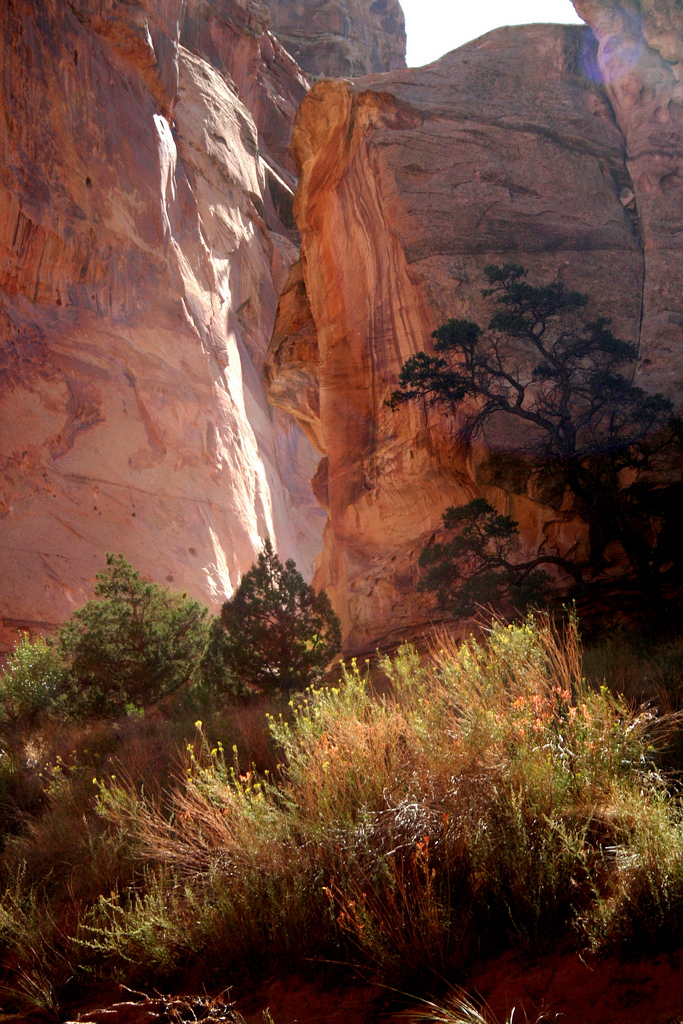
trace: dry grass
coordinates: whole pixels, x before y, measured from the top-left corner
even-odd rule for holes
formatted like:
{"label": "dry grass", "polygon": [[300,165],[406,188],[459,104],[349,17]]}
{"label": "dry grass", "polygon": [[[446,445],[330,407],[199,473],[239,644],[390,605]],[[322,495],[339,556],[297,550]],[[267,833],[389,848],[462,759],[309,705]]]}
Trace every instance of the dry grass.
{"label": "dry grass", "polygon": [[666,711],[677,711],[683,707],[683,644],[680,640],[663,642],[659,639],[630,634],[624,631],[618,631],[598,641],[586,651],[584,658],[584,673],[596,685],[606,682],[612,690],[637,703],[651,703]]}
{"label": "dry grass", "polygon": [[[190,949],[221,948],[233,962],[286,961],[317,955],[356,960],[388,979],[439,975],[479,950],[518,945],[538,951],[558,937],[598,945],[611,942],[636,887],[660,891],[643,846],[643,822],[649,823],[647,841],[667,844],[676,865],[678,854],[672,845],[677,812],[652,764],[652,747],[664,725],[651,710],[633,710],[605,688],[594,690],[583,682],[579,638],[571,621],[558,631],[546,619],[515,626],[495,625],[485,645],[472,641],[458,648],[443,646],[427,666],[409,648],[383,665],[394,687],[392,696],[373,701],[359,672],[349,670],[342,686],[309,692],[288,721],[272,720],[271,731],[286,761],[280,777],[243,772],[227,764],[221,748],[191,746],[182,779],[167,802],[139,798],[130,786],[108,786],[100,792],[101,810],[110,823],[135,839],[138,855],[149,871],[145,891],[121,894],[99,905],[86,942],[114,964],[130,943],[125,959],[172,964],[167,948],[159,949],[159,932],[183,936],[175,956],[187,957]],[[673,906],[672,897],[664,896],[661,922]],[[140,927],[147,918],[155,920],[154,929]],[[624,865],[636,865],[634,882]]]}
{"label": "dry grass", "polygon": [[[417,1006],[403,1012],[402,1016],[411,1024],[499,1024],[498,1019],[486,1005],[480,1006],[475,1005],[464,991],[456,990],[443,1001],[420,1000]],[[531,1024],[526,1014],[518,1013],[515,1007],[501,1024]],[[542,1015],[535,1019],[534,1024],[547,1024],[552,1018]]]}
{"label": "dry grass", "polygon": [[[373,697],[361,672],[349,667],[340,686],[309,691],[283,716],[271,717],[267,739],[262,727],[264,708],[236,711],[223,747],[218,741],[219,725],[142,720],[125,724],[108,752],[106,735],[81,737],[75,758],[57,763],[43,789],[44,805],[6,845],[5,867],[8,886],[0,916],[6,971],[31,977],[30,952],[39,942],[60,952],[35,983],[46,992],[83,975],[116,977],[130,984],[175,981],[200,966],[204,982],[233,980],[240,971],[280,973],[315,962],[328,973],[330,961],[349,964],[388,983],[422,992],[442,977],[463,978],[472,959],[512,947],[536,953],[561,945],[596,951],[646,942],[650,946],[680,943],[683,914],[683,854],[679,803],[655,766],[656,749],[679,723],[585,682],[579,638],[573,621],[557,627],[543,617],[516,626],[494,625],[486,640],[455,646],[445,639],[426,664],[408,647],[382,665],[392,687],[383,698]],[[456,1004],[420,1009],[423,1020],[481,1023],[474,1008]],[[231,751],[237,734],[260,766]],[[176,743],[188,730],[180,762]]]}
{"label": "dry grass", "polygon": [[[195,732],[195,714],[182,716],[176,707],[174,716],[159,714],[127,718],[114,723],[91,722],[86,724],[47,722],[0,755],[1,878],[5,889],[0,904],[0,954],[4,968],[0,977],[0,1006],[37,1007],[48,1014],[84,982],[80,969],[87,958],[76,940],[80,919],[100,897],[122,890],[144,888],[145,867],[139,856],[139,845],[123,827],[111,827],[99,812],[98,801],[102,779],[113,785],[123,777],[138,795],[151,796],[163,802],[165,793],[173,792],[183,760],[186,738]],[[238,742],[265,767],[275,762],[274,745],[268,735],[265,716],[271,704],[260,703],[209,716],[203,737],[218,731],[232,743]]]}

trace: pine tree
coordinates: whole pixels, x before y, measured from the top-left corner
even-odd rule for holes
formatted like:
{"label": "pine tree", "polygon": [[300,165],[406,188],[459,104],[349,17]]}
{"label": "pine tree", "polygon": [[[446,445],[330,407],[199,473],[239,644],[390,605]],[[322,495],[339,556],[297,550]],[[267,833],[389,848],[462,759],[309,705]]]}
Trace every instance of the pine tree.
{"label": "pine tree", "polygon": [[69,621],[60,628],[57,639],[59,653],[68,665],[72,694],[71,713],[119,714],[132,707],[146,707],[175,692],[189,679],[203,651],[207,635],[207,609],[183,593],[170,591],[141,577],[120,554],[107,554],[107,571],[97,575],[96,597],[74,613]]}

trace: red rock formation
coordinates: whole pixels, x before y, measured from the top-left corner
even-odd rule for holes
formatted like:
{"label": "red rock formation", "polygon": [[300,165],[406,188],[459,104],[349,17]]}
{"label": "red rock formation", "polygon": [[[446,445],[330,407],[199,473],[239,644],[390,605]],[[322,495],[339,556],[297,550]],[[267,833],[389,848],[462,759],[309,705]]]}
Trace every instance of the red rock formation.
{"label": "red rock formation", "polygon": [[237,0],[190,0],[184,16],[180,40],[182,45],[207,60],[231,81],[240,98],[252,115],[258,129],[260,152],[268,158],[268,163],[276,162],[280,175],[284,170],[292,185],[295,168],[289,149],[295,114],[310,85],[309,78],[269,31],[270,11],[263,3],[242,3]]}
{"label": "red rock formation", "polygon": [[405,67],[406,40],[404,16],[399,0],[266,0],[273,15],[272,29],[286,48],[306,71],[315,76],[351,77],[400,69]]}
{"label": "red rock formation", "polygon": [[644,250],[643,311],[640,336],[641,358],[640,376],[647,385],[667,392],[680,403],[683,386],[683,364],[681,357],[683,330],[683,8],[673,0],[631,0],[618,4],[601,0],[574,0],[577,13],[588,22],[599,42],[598,65],[618,124],[624,137],[631,189],[621,197],[638,224]]}
{"label": "red rock formation", "polygon": [[597,72],[594,41],[587,29],[566,26],[532,26],[495,31],[427,67],[349,82],[319,82],[308,95],[298,114],[293,147],[301,175],[295,208],[302,235],[302,270],[292,271],[266,365],[272,402],[294,414],[323,455],[314,485],[328,511],[324,550],[315,581],[328,588],[345,627],[347,650],[367,650],[423,630],[434,614],[431,602],[415,593],[418,553],[438,529],[442,510],[480,493],[518,520],[525,554],[545,550],[564,554],[585,543],[581,524],[563,522],[538,484],[524,480],[499,458],[480,450],[455,457],[450,420],[415,406],[394,413],[384,405],[408,356],[428,346],[431,330],[450,316],[486,320],[488,308],[481,296],[484,265],[510,260],[524,264],[536,280],[559,278],[595,296],[622,336],[637,341],[640,322],[644,259],[636,221],[625,198],[632,185],[625,157],[625,144]]}
{"label": "red rock formation", "polygon": [[[232,3],[187,5],[188,42],[195,46],[215,40],[211,63],[178,43],[185,0],[8,0],[0,9],[2,87],[0,91],[0,527],[0,616],[8,633],[23,625],[57,623],[88,597],[107,550],[121,551],[148,576],[181,587],[215,606],[235,585],[267,534],[306,570],[319,547],[319,514],[309,494],[314,454],[302,433],[267,404],[261,369],[279,294],[296,251],[286,238],[267,229],[278,225],[266,167],[284,161],[291,114],[306,87],[305,78],[272,38],[242,22],[242,4]],[[241,92],[261,124],[261,136]]]}
{"label": "red rock formation", "polygon": [[300,110],[295,148],[302,179],[297,205],[304,259],[290,274],[266,367],[275,413],[266,405],[261,375],[276,302],[296,255],[291,206],[297,171],[288,152],[291,119],[309,83],[267,25],[312,69],[345,74],[403,64],[403,30],[397,0],[271,0],[7,0],[0,8],[2,86],[0,90],[0,546],[3,556],[0,614],[8,624],[55,623],[88,596],[105,550],[121,550],[147,573],[215,603],[231,589],[267,532],[305,567],[319,542],[307,483],[315,462],[304,432],[323,455],[312,484],[329,517],[317,582],[328,586],[345,623],[349,648],[359,650],[421,630],[434,611],[414,590],[417,553],[438,528],[442,508],[481,492],[520,521],[526,551],[582,545],[581,526],[559,521],[547,496],[485,451],[454,460],[449,419],[408,408],[393,414],[383,405],[407,356],[426,345],[433,326],[449,316],[486,317],[480,293],[482,267],[507,258],[524,263],[539,280],[557,275],[594,295],[623,335],[641,343],[641,381],[679,397],[682,104],[680,12],[669,0],[577,0],[576,6],[595,31],[551,26],[499,30],[423,69],[315,86]]}

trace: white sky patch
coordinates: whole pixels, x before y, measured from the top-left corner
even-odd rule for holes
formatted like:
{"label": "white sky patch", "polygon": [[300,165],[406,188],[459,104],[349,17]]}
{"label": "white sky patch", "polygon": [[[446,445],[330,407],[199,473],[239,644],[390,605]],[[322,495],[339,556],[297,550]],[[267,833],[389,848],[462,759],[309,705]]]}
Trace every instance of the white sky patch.
{"label": "white sky patch", "polygon": [[445,53],[500,26],[545,22],[572,24],[584,24],[574,10],[571,0],[487,0],[400,0],[405,14],[408,43],[407,62],[409,67],[417,67],[437,59]]}

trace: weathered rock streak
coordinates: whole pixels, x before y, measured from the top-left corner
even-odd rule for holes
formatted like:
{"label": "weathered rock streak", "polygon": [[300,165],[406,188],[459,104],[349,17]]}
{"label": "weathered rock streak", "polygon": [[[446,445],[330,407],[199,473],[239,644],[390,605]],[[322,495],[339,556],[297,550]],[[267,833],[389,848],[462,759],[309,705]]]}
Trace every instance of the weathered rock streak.
{"label": "weathered rock streak", "polygon": [[631,0],[617,4],[601,0],[575,0],[574,7],[591,27],[599,42],[598,65],[615,117],[625,139],[626,162],[633,194],[632,206],[642,238],[644,262],[642,328],[639,334],[641,353],[640,375],[652,386],[667,392],[679,402],[683,388],[683,7],[674,0]]}

